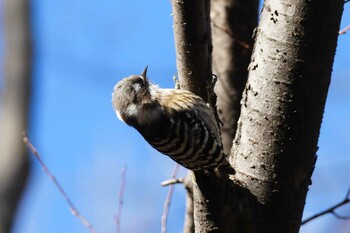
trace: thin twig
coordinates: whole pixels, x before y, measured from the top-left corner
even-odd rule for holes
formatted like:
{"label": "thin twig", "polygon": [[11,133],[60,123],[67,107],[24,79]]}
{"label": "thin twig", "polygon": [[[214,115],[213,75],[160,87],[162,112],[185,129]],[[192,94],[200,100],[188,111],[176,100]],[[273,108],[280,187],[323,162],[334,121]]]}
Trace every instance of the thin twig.
{"label": "thin twig", "polygon": [[[167,221],[169,209],[171,202],[172,197],[174,189],[174,184],[170,184],[170,185],[166,200],[164,204],[164,210],[162,216],[162,222],[161,229],[161,233],[166,233],[167,229]],[[173,180],[177,178],[176,177],[180,167],[179,164],[176,164],[176,165],[173,172],[172,177]]]}
{"label": "thin twig", "polygon": [[118,193],[119,200],[118,205],[117,214],[115,217],[116,228],[116,232],[119,233],[121,232],[120,227],[120,223],[122,211],[123,203],[123,197],[125,189],[126,177],[126,173],[127,169],[125,165],[121,170],[121,182],[120,189]]}
{"label": "thin twig", "polygon": [[339,35],[343,35],[344,34],[349,30],[350,30],[350,25],[349,25],[343,29],[340,31],[339,30]]}
{"label": "thin twig", "polygon": [[335,210],[340,207],[350,202],[350,186],[343,201],[340,202],[329,208],[314,215],[302,221],[301,225],[305,224],[306,223],[319,217],[329,213],[334,215],[335,217],[339,219],[346,220],[350,219],[350,216],[342,216],[336,213]]}
{"label": "thin twig", "polygon": [[331,213],[337,218],[343,220],[349,220],[350,218],[350,216],[344,216],[340,215],[334,211]]}
{"label": "thin twig", "polygon": [[172,179],[166,180],[162,182],[161,181],[161,186],[167,186],[169,185],[182,183],[184,182],[184,178],[174,178],[176,179]]}
{"label": "thin twig", "polygon": [[23,139],[23,141],[28,148],[39,162],[41,166],[44,171],[52,181],[68,205],[70,210],[72,214],[78,218],[92,233],[96,233],[96,231],[92,225],[86,218],[81,215],[69,197],[66,193],[61,185],[55,177],[50,171],[42,159],[40,155],[36,149],[32,144],[29,139],[25,131],[22,133]]}

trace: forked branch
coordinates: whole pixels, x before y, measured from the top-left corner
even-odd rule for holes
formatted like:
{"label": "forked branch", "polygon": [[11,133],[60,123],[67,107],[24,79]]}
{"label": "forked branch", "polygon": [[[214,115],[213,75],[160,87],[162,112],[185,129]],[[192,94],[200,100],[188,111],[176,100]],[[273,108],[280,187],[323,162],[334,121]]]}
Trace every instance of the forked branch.
{"label": "forked branch", "polygon": [[330,207],[325,210],[318,213],[302,221],[302,225],[315,219],[322,216],[330,213],[331,214],[335,216],[336,218],[344,220],[349,220],[350,218],[350,216],[342,216],[335,212],[336,209],[350,202],[350,186],[349,188],[344,199],[338,203]]}

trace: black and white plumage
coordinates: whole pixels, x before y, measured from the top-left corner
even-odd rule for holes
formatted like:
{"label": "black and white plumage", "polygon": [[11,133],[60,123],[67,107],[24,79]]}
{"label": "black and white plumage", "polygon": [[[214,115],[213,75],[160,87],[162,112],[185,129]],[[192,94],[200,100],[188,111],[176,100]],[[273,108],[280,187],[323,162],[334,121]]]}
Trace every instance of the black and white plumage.
{"label": "black and white plumage", "polygon": [[168,89],[163,89],[149,82],[146,76],[147,67],[141,75],[132,75],[123,79],[116,84],[112,96],[112,100],[113,106],[119,119],[136,129],[145,139],[154,148],[190,170],[207,172],[219,169],[231,174],[235,173],[227,160],[222,148],[220,132],[214,115],[211,108],[198,96],[186,90]]}

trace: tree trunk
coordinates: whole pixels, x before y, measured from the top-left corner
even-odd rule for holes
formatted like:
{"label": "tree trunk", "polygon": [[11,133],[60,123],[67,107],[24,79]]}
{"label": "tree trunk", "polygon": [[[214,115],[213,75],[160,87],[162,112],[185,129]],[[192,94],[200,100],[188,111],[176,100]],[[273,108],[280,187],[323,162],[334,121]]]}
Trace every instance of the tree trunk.
{"label": "tree trunk", "polygon": [[[210,21],[209,13],[210,11],[210,2],[201,0],[189,1],[178,1],[172,0],[173,10],[175,41],[177,64],[181,88],[189,90],[211,103],[215,110],[215,95],[211,97],[212,91],[211,54]],[[241,211],[246,212],[247,208],[230,208],[230,206],[239,206],[244,207],[244,203],[238,203],[237,200],[229,198],[234,194],[245,198],[240,187],[234,188],[231,181],[227,179],[218,179],[218,177],[212,177],[198,173],[193,174],[193,187],[192,191],[189,195],[193,194],[187,204],[186,219],[184,232],[199,232],[203,233],[208,232],[231,232],[234,228],[238,232],[247,221],[241,218]],[[191,219],[188,213],[190,213],[193,205],[193,215]],[[192,224],[187,224],[194,221],[194,230]]]}
{"label": "tree trunk", "polygon": [[254,214],[253,221],[256,232],[298,232],[307,193],[316,159],[317,144],[322,117],[330,79],[344,0],[337,0],[305,1],[301,0],[279,1],[266,0],[264,4],[251,63],[249,69],[249,76],[242,100],[241,114],[236,135],[232,149],[232,163],[237,172],[235,179],[243,183],[256,200],[252,205]]}
{"label": "tree trunk", "polygon": [[21,131],[26,129],[27,123],[28,107],[31,66],[31,50],[29,22],[29,10],[28,2],[24,0],[5,0],[3,3],[5,30],[4,29],[5,51],[4,59],[5,63],[4,70],[4,89],[1,90],[0,107],[0,120],[2,126],[0,130],[0,174],[0,233],[6,233],[10,231],[11,226],[19,199],[22,192],[28,175],[29,169],[28,157],[22,139]]}
{"label": "tree trunk", "polygon": [[[193,181],[193,200],[195,232],[298,232],[306,196],[316,158],[317,143],[321,121],[330,79],[343,4],[343,0],[331,1],[279,1],[265,0],[260,23],[256,33],[256,41],[249,69],[249,77],[244,90],[241,109],[238,104],[246,76],[245,67],[249,60],[249,49],[252,43],[249,37],[255,21],[257,1],[229,1],[213,0],[212,17],[214,53],[214,69],[217,73],[218,81],[217,87],[219,115],[224,125],[223,132],[225,151],[229,150],[235,130],[235,123],[241,110],[239,124],[231,150],[230,160],[237,172],[232,178],[204,176],[195,174]],[[190,90],[206,99],[208,92],[203,91],[210,80],[210,40],[208,17],[209,1],[177,1],[173,0],[174,27],[178,66],[181,87]],[[246,12],[250,12],[252,16],[244,18]],[[235,21],[243,18],[242,22]]]}

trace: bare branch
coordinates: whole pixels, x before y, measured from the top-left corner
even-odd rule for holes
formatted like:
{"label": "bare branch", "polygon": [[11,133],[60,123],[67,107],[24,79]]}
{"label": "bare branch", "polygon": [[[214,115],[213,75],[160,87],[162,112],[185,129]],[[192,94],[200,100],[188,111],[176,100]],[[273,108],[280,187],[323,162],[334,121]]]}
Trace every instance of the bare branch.
{"label": "bare branch", "polygon": [[117,215],[115,216],[116,232],[119,233],[121,232],[120,227],[120,221],[122,212],[123,202],[123,197],[125,189],[126,180],[126,176],[127,168],[125,165],[121,170],[121,182],[120,189],[118,193],[119,200],[118,205]]}
{"label": "bare branch", "polygon": [[[174,189],[174,184],[170,184],[170,186],[165,203],[164,204],[164,209],[162,217],[162,222],[161,231],[162,233],[166,233],[167,229],[167,220],[169,209],[171,202],[172,196]],[[176,164],[172,175],[172,179],[175,179],[178,173],[180,166],[179,164]]]}
{"label": "bare branch", "polygon": [[340,207],[350,202],[350,186],[345,197],[342,201],[330,207],[325,210],[318,213],[302,221],[301,225],[302,225],[315,219],[319,217],[330,213],[331,214],[335,216],[336,218],[344,220],[349,220],[350,218],[350,216],[342,216],[336,213],[335,210]]}
{"label": "bare branch", "polygon": [[194,222],[193,215],[194,211],[193,197],[193,193],[186,192],[186,208],[184,226],[184,233],[193,233],[194,231]]}
{"label": "bare branch", "polygon": [[207,87],[207,83],[210,83],[212,78],[211,61],[211,46],[210,31],[209,14],[206,12],[210,6],[209,0],[193,0],[189,1],[179,0],[172,0],[172,11],[174,23],[174,32],[176,52],[176,61],[181,90],[182,89],[189,90],[206,100],[208,99]]}
{"label": "bare branch", "polygon": [[172,185],[181,183],[187,191],[186,196],[186,210],[184,228],[184,233],[193,233],[194,231],[193,210],[193,187],[192,178],[191,172],[189,172],[186,177],[180,178],[173,178],[162,182],[161,185],[164,186]]}
{"label": "bare branch", "polygon": [[344,216],[340,215],[333,211],[332,214],[337,218],[343,220],[349,220],[350,218],[350,216]]}
{"label": "bare branch", "polygon": [[182,183],[184,182],[184,178],[174,178],[176,179],[172,179],[166,180],[162,182],[161,181],[161,186],[166,186],[176,184]]}
{"label": "bare branch", "polygon": [[32,53],[31,42],[32,36],[31,31],[31,5],[29,0],[3,0],[1,3],[1,47],[0,95],[0,134],[0,169],[1,173],[0,178],[0,232],[11,232],[15,222],[15,216],[19,206],[20,199],[26,184],[31,167],[30,168],[29,157],[25,146],[21,141],[21,130],[27,128],[28,124],[28,117],[31,95]]}
{"label": "bare branch", "polygon": [[339,30],[339,35],[343,35],[344,34],[349,30],[350,30],[350,25],[349,25],[343,29],[340,31]]}
{"label": "bare branch", "polygon": [[96,231],[92,225],[85,217],[81,215],[61,185],[55,177],[50,171],[42,159],[40,155],[36,149],[32,144],[29,139],[25,131],[22,133],[23,137],[23,141],[27,147],[32,153],[38,161],[44,171],[52,181],[68,205],[70,210],[72,214],[78,218],[92,233],[96,233]]}
{"label": "bare branch", "polygon": [[344,200],[348,200],[350,197],[350,187],[349,187],[346,195],[344,199]]}
{"label": "bare branch", "polygon": [[242,98],[242,93],[247,80],[248,72],[247,68],[250,61],[254,40],[252,36],[254,28],[257,26],[259,0],[211,0],[211,18],[213,49],[212,57],[213,73],[217,75],[218,79],[215,85],[215,93],[217,96],[217,102],[216,104],[219,117],[222,123],[221,132],[222,142],[225,153],[229,154],[235,134],[241,106],[240,101]]}
{"label": "bare branch", "polygon": [[194,212],[193,193],[193,185],[192,176],[191,172],[188,172],[183,182],[183,184],[187,192],[186,193],[186,202],[185,219],[184,224],[183,233],[193,233],[195,232],[194,221]]}

